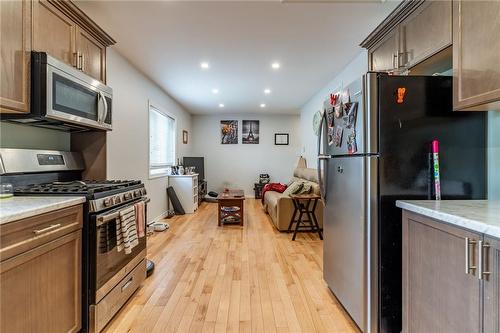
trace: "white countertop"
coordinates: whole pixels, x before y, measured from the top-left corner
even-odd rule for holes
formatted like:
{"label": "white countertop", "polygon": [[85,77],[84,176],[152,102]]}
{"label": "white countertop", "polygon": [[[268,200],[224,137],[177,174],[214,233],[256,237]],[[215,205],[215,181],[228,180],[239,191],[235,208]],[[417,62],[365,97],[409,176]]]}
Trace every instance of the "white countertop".
{"label": "white countertop", "polygon": [[3,224],[56,210],[75,205],[86,202],[86,198],[82,196],[14,196],[9,198],[0,199],[0,224]]}
{"label": "white countertop", "polygon": [[443,200],[439,201],[431,200],[404,200],[395,202],[397,206],[406,210],[448,223],[464,228],[498,238],[500,239],[500,201],[480,200]]}

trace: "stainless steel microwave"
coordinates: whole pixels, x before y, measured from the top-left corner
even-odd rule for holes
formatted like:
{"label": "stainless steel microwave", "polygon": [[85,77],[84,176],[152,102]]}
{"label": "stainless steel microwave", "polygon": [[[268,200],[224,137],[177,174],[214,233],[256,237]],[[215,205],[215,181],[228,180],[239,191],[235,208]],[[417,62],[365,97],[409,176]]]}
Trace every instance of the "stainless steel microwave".
{"label": "stainless steel microwave", "polygon": [[31,105],[29,114],[16,114],[2,115],[2,119],[43,127],[72,131],[79,131],[91,129],[112,130],[112,89],[104,84],[79,70],[56,59],[44,52],[32,52],[31,63]]}

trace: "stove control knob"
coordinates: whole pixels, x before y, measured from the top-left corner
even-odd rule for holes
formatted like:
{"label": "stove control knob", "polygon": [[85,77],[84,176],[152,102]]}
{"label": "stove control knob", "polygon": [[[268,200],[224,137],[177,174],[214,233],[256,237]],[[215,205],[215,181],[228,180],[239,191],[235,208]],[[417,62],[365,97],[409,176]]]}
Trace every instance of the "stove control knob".
{"label": "stove control knob", "polygon": [[134,194],[136,197],[140,197],[141,195],[141,191],[140,190],[136,190],[135,189]]}
{"label": "stove control knob", "polygon": [[112,205],[112,200],[111,198],[107,198],[103,200],[103,203],[104,207],[108,207]]}
{"label": "stove control knob", "polygon": [[114,198],[115,204],[117,204],[121,203],[121,198],[119,195]]}
{"label": "stove control knob", "polygon": [[125,193],[123,197],[124,197],[124,200],[128,200],[132,198],[132,193]]}
{"label": "stove control knob", "polygon": [[147,193],[145,188],[144,188],[141,190],[142,194],[142,195],[146,195]]}

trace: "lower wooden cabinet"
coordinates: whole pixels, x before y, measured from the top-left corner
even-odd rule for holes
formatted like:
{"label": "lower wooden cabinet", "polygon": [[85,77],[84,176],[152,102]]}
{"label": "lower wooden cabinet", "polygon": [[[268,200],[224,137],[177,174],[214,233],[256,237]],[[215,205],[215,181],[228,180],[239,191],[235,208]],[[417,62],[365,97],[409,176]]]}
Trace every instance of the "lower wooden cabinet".
{"label": "lower wooden cabinet", "polygon": [[[79,214],[79,229],[70,232],[4,260],[0,264],[0,332],[11,332],[22,333],[26,332],[49,333],[78,332],[81,328],[81,267],[82,225],[81,214]],[[16,228],[16,224],[23,225],[28,219],[8,223],[2,227]],[[47,229],[48,233],[58,234],[58,229],[47,227],[40,227]],[[58,212],[43,214],[47,217]],[[81,206],[75,206],[75,210],[82,210]],[[34,226],[36,231],[39,231],[39,226]],[[18,242],[24,242],[21,238]],[[66,228],[62,224],[61,228]]]}
{"label": "lower wooden cabinet", "polygon": [[484,282],[484,328],[483,332],[488,333],[500,333],[500,240],[490,237],[484,237],[484,243],[487,247],[483,249],[486,253],[485,270],[490,273],[485,275]]}
{"label": "lower wooden cabinet", "polygon": [[406,211],[403,211],[403,333],[447,332],[462,333],[500,333],[500,240],[487,237],[482,234],[470,231]]}

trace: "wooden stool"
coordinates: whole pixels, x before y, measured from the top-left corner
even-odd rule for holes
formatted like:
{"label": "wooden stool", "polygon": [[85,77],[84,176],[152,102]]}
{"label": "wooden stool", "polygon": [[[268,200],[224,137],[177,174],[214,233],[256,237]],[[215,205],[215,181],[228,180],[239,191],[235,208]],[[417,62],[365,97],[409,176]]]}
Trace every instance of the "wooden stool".
{"label": "wooden stool", "polygon": [[[291,195],[292,200],[294,205],[294,211],[292,215],[290,223],[287,230],[289,233],[292,229],[292,226],[295,221],[296,224],[292,239],[294,241],[298,232],[317,232],[321,240],[323,239],[321,230],[318,223],[317,219],[315,215],[315,211],[318,201],[322,198],[318,195],[314,194],[305,194],[301,195]],[[297,213],[298,215],[297,220],[296,217]]]}

